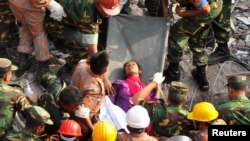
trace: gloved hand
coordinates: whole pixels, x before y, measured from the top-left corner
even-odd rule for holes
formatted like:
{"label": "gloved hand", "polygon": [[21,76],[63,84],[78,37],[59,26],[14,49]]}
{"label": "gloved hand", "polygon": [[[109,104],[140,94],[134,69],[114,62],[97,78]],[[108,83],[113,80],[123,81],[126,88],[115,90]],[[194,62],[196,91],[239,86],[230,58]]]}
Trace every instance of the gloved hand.
{"label": "gloved hand", "polygon": [[153,81],[157,83],[159,85],[164,81],[165,77],[163,77],[163,73],[159,72],[158,72],[156,73],[155,73],[153,77]]}
{"label": "gloved hand", "polygon": [[53,0],[51,0],[50,4],[47,6],[48,10],[51,12],[50,17],[54,19],[54,20],[61,21],[63,17],[66,17],[66,15],[64,11],[62,6],[55,1]]}

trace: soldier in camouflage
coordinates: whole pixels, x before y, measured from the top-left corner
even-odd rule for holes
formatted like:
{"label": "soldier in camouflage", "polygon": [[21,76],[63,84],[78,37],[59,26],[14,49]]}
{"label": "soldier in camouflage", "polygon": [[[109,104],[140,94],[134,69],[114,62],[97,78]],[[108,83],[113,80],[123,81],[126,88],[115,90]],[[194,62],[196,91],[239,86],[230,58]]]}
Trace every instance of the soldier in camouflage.
{"label": "soldier in camouflage", "polygon": [[46,125],[52,125],[53,123],[51,119],[50,118],[50,114],[44,109],[38,106],[33,106],[27,109],[27,110],[30,116],[27,116],[26,118],[25,129],[23,129],[23,130],[18,127],[13,125],[13,129],[9,132],[7,134],[5,140],[8,141],[41,141],[43,140],[39,137],[43,132],[44,130]]}
{"label": "soldier in camouflage", "polygon": [[221,63],[230,59],[230,51],[228,47],[229,35],[229,34],[231,31],[230,21],[231,11],[231,5],[232,0],[223,0],[223,5],[222,10],[219,15],[212,24],[212,26],[218,47],[216,49],[213,53],[209,55],[208,60],[208,64],[211,65],[218,63]]}
{"label": "soldier in camouflage", "polygon": [[[165,79],[168,84],[172,81],[180,81],[180,76],[179,63],[181,60],[183,48],[188,44],[190,49],[193,53],[193,65],[197,67],[192,71],[192,75],[197,82],[201,90],[205,91],[209,89],[209,84],[207,79],[205,70],[207,63],[208,59],[207,54],[204,48],[205,44],[205,38],[203,35],[204,31],[208,29],[209,26],[212,22],[219,14],[222,8],[222,0],[190,0],[192,1],[184,0],[177,0],[180,4],[180,6],[177,6],[175,10],[176,12],[182,19],[178,20],[175,24],[171,26],[170,31],[168,50],[168,59],[170,63],[168,67],[164,72]],[[185,6],[187,10],[183,11],[181,8]],[[164,9],[167,9],[167,6],[164,6]]]}
{"label": "soldier in camouflage", "polygon": [[99,25],[101,22],[101,17],[105,17],[112,16],[119,14],[120,10],[119,0],[85,0],[77,1],[61,0],[57,0],[63,7],[67,15],[67,17],[60,22],[55,21],[48,17],[45,20],[45,26],[52,40],[57,41],[59,47],[62,46],[65,48],[70,47],[71,56],[67,62],[70,65],[74,65],[68,67],[74,67],[78,62],[81,59],[87,55],[86,48],[89,56],[97,52],[97,45],[98,39]]}
{"label": "soldier in camouflage", "polygon": [[167,100],[169,105],[166,108],[166,114],[164,118],[159,123],[155,124],[153,128],[156,135],[159,136],[164,136],[169,137],[177,135],[181,135],[186,134],[188,129],[190,128],[189,126],[191,125],[187,119],[186,117],[190,113],[182,106],[186,103],[187,99],[188,88],[184,83],[180,82],[172,81],[172,82],[169,89],[168,99]]}
{"label": "soldier in camouflage", "polygon": [[6,133],[11,127],[16,111],[18,111],[22,113],[24,117],[27,116],[27,111],[26,109],[30,107],[30,104],[23,93],[23,91],[19,85],[13,83],[9,83],[11,82],[12,75],[12,71],[17,70],[17,67],[13,65],[12,64],[10,60],[5,58],[0,58],[0,104],[1,108],[0,115],[0,140],[3,138]]}
{"label": "soldier in camouflage", "polygon": [[62,122],[67,119],[71,118],[74,116],[74,112],[77,110],[79,105],[81,105],[82,101],[82,95],[78,89],[74,87],[70,86],[71,87],[66,87],[65,85],[55,74],[51,73],[46,73],[41,76],[41,78],[40,82],[43,87],[46,88],[46,93],[41,96],[38,101],[38,105],[42,107],[48,111],[50,113],[52,121],[55,122],[53,123],[55,124],[46,126],[46,128],[45,133],[50,134],[54,133],[53,132],[58,130]]}
{"label": "soldier in camouflage", "polygon": [[244,75],[236,75],[232,76],[229,76],[228,79],[227,88],[228,86],[228,96],[230,100],[224,103],[219,104],[217,108],[220,114],[220,117],[226,121],[228,125],[250,125],[250,100],[246,97],[246,93],[247,77]]}

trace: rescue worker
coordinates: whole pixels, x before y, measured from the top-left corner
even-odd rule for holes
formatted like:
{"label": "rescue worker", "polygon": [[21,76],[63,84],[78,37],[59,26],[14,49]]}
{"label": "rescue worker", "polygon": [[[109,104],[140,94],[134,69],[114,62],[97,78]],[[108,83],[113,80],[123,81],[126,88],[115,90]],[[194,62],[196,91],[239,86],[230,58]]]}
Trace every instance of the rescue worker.
{"label": "rescue worker", "polygon": [[76,116],[82,118],[79,120],[76,119],[77,122],[82,122],[81,126],[84,126],[81,128],[84,128],[83,132],[85,138],[90,138],[94,127],[93,125],[99,121],[98,116],[100,108],[101,102],[105,95],[104,80],[104,74],[106,73],[109,63],[109,57],[106,51],[100,51],[91,56],[89,60],[85,59],[83,59],[79,62],[74,71],[72,77],[71,82],[71,86],[73,86],[79,89],[83,97],[83,101],[82,102],[83,106],[78,110],[76,112]]}
{"label": "rescue worker", "polygon": [[78,110],[82,102],[82,95],[79,90],[75,87],[71,86],[66,87],[65,85],[55,74],[51,73],[46,73],[42,75],[41,80],[41,85],[47,90],[46,93],[41,96],[38,101],[38,105],[44,108],[50,113],[52,121],[55,123],[51,126],[47,126],[45,133],[50,134],[52,134],[59,129],[64,120],[71,119],[75,116],[75,111]]}
{"label": "rescue worker", "polygon": [[61,125],[59,131],[58,129],[59,137],[59,141],[75,141],[79,140],[79,137],[82,136],[81,128],[79,124],[76,121],[72,120],[68,120],[64,121]]}
{"label": "rescue worker", "polygon": [[12,63],[9,59],[5,58],[0,58],[0,104],[1,108],[0,115],[0,140],[2,140],[5,134],[10,130],[11,130],[11,126],[15,115],[18,110],[25,118],[28,114],[27,109],[31,106],[24,94],[22,89],[19,85],[12,82],[11,84],[12,75],[12,71],[18,70],[16,69],[18,68],[14,65]]}
{"label": "rescue worker", "polygon": [[87,49],[88,56],[92,55],[98,51],[97,45],[98,41],[99,24],[101,23],[101,17],[115,16],[120,13],[121,8],[118,0],[84,0],[78,1],[72,0],[74,1],[64,0],[57,0],[63,7],[68,18],[63,18],[62,22],[57,22],[50,18],[46,18],[45,25],[48,32],[53,41],[59,42],[58,46],[70,47],[71,57],[67,61],[66,65],[70,65],[69,67],[74,69],[75,65],[77,64],[80,59],[86,58],[86,51]]}
{"label": "rescue worker", "polygon": [[45,7],[51,11],[50,17],[56,20],[60,21],[65,14],[62,7],[58,3],[53,0],[9,0],[10,8],[13,14],[20,25],[19,28],[19,36],[20,40],[17,48],[17,52],[19,53],[19,69],[17,73],[18,76],[22,75],[31,65],[31,61],[28,59],[29,55],[33,50],[32,45],[33,43],[35,54],[35,59],[38,63],[38,71],[41,72],[45,71],[45,72],[49,71],[49,63],[50,55],[47,36],[44,27]]}
{"label": "rescue worker", "polygon": [[227,85],[228,89],[228,97],[230,100],[226,102],[222,103],[219,104],[217,108],[220,114],[220,117],[225,120],[227,124],[232,125],[250,125],[250,100],[246,97],[247,83],[247,79],[246,75],[231,75],[233,76],[229,76],[227,81],[228,81]]}
{"label": "rescue worker", "polygon": [[193,120],[195,130],[192,130],[190,131],[188,136],[192,138],[193,140],[194,141],[208,141],[208,125],[210,125],[210,123],[217,119],[219,114],[218,112],[212,104],[208,102],[200,102],[196,104],[195,104],[192,111],[189,113],[187,117],[189,120]]}
{"label": "rescue worker", "polygon": [[[208,59],[207,54],[204,48],[205,41],[205,37],[201,36],[203,32],[208,29],[209,26],[212,22],[219,14],[221,10],[222,6],[222,0],[200,0],[182,1],[176,0],[181,4],[175,8],[175,12],[182,18],[175,23],[175,24],[171,26],[170,31],[168,50],[168,58],[169,64],[168,68],[164,72],[164,76],[166,77],[165,82],[169,83],[173,81],[180,81],[180,69],[179,63],[182,57],[182,52],[185,46],[188,44],[190,49],[193,53],[193,65],[197,67],[192,70],[192,75],[197,82],[201,91],[205,91],[209,89],[209,83],[206,76],[206,71],[205,71],[207,64]],[[187,6],[186,10],[182,10],[182,6]],[[164,4],[164,9],[168,9],[167,5]]]}
{"label": "rescue worker", "polygon": [[25,129],[23,129],[23,130],[18,127],[14,125],[13,130],[7,133],[5,140],[8,141],[42,141],[42,137],[41,139],[40,136],[43,132],[45,128],[46,125],[52,125],[53,123],[51,119],[50,118],[50,114],[44,109],[38,106],[33,106],[28,109],[28,111],[30,116],[27,116],[26,118]]}
{"label": "rescue worker", "polygon": [[130,132],[130,134],[125,133],[121,134],[118,134],[117,141],[125,141],[129,140],[138,141],[156,141],[158,140],[150,136],[145,133],[145,130],[148,126],[150,122],[150,119],[148,113],[146,109],[139,105],[135,105],[129,110],[128,111],[126,115],[127,127]]}
{"label": "rescue worker", "polygon": [[102,121],[98,122],[95,126],[93,130],[92,137],[93,141],[115,141],[117,137],[117,131],[115,127],[111,122],[105,121]]}
{"label": "rescue worker", "polygon": [[187,134],[187,130],[191,129],[191,123],[187,120],[187,116],[189,113],[187,109],[183,107],[187,100],[188,88],[185,83],[180,82],[172,81],[169,89],[168,96],[167,100],[168,104],[166,108],[166,113],[163,119],[162,119],[157,123],[153,125],[153,129],[156,134],[156,135],[161,136],[171,137],[171,136]]}
{"label": "rescue worker", "polygon": [[218,45],[214,52],[209,55],[208,58],[208,64],[211,65],[219,63],[222,63],[230,59],[230,51],[228,46],[229,36],[231,29],[230,23],[231,11],[232,0],[223,0],[223,6],[221,11],[219,15],[212,23],[212,27],[214,31],[214,35],[217,43]]}

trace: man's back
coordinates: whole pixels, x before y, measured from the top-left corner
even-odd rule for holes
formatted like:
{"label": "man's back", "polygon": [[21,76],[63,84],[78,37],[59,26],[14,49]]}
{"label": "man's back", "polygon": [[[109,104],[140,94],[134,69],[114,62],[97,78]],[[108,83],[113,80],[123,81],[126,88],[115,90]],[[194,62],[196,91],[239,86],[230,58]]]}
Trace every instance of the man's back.
{"label": "man's back", "polygon": [[225,120],[229,125],[250,125],[250,103],[249,99],[245,96],[239,96],[227,102],[220,104],[217,108],[220,114],[221,118]]}
{"label": "man's back", "polygon": [[29,107],[30,107],[30,104],[26,98],[23,94],[21,90],[10,85],[0,82],[0,104],[1,108],[0,117],[0,137],[2,137],[10,127],[16,111],[18,111],[22,112]]}

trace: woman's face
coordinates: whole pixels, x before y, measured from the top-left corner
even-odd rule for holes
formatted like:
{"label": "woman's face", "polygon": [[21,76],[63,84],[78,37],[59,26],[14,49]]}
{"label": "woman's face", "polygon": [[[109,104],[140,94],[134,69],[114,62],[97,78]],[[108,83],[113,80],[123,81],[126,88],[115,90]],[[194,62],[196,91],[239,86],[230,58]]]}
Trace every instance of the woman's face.
{"label": "woman's face", "polygon": [[136,62],[134,61],[130,61],[126,63],[125,68],[125,75],[127,76],[134,75],[138,75],[142,72],[141,71],[138,66]]}

